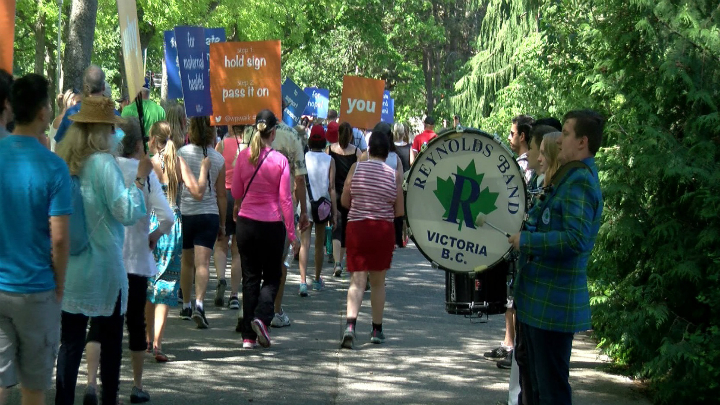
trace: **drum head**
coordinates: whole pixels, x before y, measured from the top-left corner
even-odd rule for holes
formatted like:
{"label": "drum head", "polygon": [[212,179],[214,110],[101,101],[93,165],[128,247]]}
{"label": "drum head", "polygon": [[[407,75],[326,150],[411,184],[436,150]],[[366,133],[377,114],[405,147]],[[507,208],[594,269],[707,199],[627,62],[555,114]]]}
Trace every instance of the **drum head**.
{"label": "drum head", "polygon": [[[418,155],[407,178],[405,208],[411,237],[425,257],[436,264],[440,269],[461,272],[471,271],[483,265],[490,267],[499,262],[511,248],[504,234],[492,228],[489,223],[512,235],[521,230],[526,211],[527,197],[524,176],[511,151],[491,136],[479,130],[468,128],[447,130],[427,144],[427,148]],[[476,218],[482,215],[485,221],[484,226],[475,226]]]}

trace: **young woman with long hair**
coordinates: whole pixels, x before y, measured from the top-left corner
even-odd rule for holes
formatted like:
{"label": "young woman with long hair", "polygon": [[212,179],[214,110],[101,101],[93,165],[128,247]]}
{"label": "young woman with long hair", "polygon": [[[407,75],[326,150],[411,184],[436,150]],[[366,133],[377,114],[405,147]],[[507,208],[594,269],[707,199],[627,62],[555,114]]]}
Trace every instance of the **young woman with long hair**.
{"label": "young woman with long hair", "polygon": [[[151,351],[156,361],[161,362],[169,361],[167,355],[163,352],[162,343],[169,307],[177,306],[180,287],[182,243],[183,243],[182,224],[180,206],[180,186],[184,185],[195,199],[201,199],[207,188],[207,175],[210,163],[208,158],[203,159],[199,180],[197,179],[183,158],[177,155],[171,127],[167,121],[160,121],[151,126],[149,146],[154,155],[152,159],[153,169],[159,180],[166,198],[174,214],[174,223],[172,229],[158,240],[153,252],[158,271],[149,281],[147,292],[147,304],[145,310],[147,351]],[[159,225],[158,217],[152,215],[150,225],[151,230],[155,230]]]}
{"label": "young woman with long hair", "polygon": [[557,140],[562,134],[561,132],[553,132],[545,135],[543,137],[540,148],[540,155],[538,159],[541,174],[544,174],[543,186],[547,187],[551,184],[552,176],[556,173],[560,166],[560,163],[558,159],[559,151]]}
{"label": "young woman with long hair", "polygon": [[286,234],[292,242],[294,251],[298,249],[299,243],[295,234],[294,217],[291,190],[290,168],[287,158],[282,154],[273,150],[271,146],[275,138],[278,120],[270,110],[262,110],[256,117],[256,129],[249,147],[240,153],[233,175],[232,192],[235,202],[233,211],[236,216],[236,237],[242,265],[243,305],[243,317],[240,326],[244,348],[254,348],[258,343],[265,348],[271,346],[268,327],[274,315],[274,304],[282,275],[282,265]]}
{"label": "young woman with long hair", "polygon": [[[209,269],[212,252],[216,239],[225,234],[226,197],[225,180],[226,172],[224,157],[215,150],[216,131],[210,124],[210,117],[193,117],[190,121],[190,143],[178,151],[179,156],[184,159],[194,175],[207,178],[207,189],[201,199],[197,200],[186,187],[181,192],[181,200],[183,247],[181,274],[181,285],[183,297],[182,319],[194,319],[199,329],[207,329],[209,325],[204,309],[204,300],[209,280]],[[206,175],[201,174],[201,166],[204,158],[210,158],[210,168]],[[195,283],[195,308],[191,310],[191,303],[193,276]]]}

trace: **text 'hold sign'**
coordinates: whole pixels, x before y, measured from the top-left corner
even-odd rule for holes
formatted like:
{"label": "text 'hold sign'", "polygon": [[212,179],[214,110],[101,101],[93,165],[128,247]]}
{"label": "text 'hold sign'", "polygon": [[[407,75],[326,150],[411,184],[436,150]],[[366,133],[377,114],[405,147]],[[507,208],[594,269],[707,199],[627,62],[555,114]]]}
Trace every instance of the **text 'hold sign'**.
{"label": "text 'hold sign'", "polygon": [[324,119],[327,118],[329,107],[329,99],[330,93],[328,89],[322,89],[315,87],[305,87],[304,92],[309,95],[310,99],[303,115],[311,116]]}
{"label": "text 'hold sign'", "polygon": [[128,85],[128,90],[130,98],[134,98],[141,90],[144,84],[145,75],[143,69],[143,61],[139,35],[136,0],[117,1],[123,55]]}
{"label": "text 'hold sign'", "polygon": [[283,122],[291,127],[297,125],[300,119],[302,113],[306,107],[310,98],[305,92],[290,79],[287,77],[282,86],[282,98],[285,105],[283,112]]}
{"label": "text 'hold sign'", "polygon": [[210,45],[210,51],[211,93],[214,113],[211,120],[213,125],[233,125],[254,124],[256,114],[264,109],[270,109],[278,118],[282,115],[281,104],[282,95],[280,82],[281,66],[281,42],[276,40],[271,41],[216,43]]}
{"label": "text 'hold sign'", "polygon": [[340,119],[341,122],[347,122],[354,127],[366,129],[373,128],[381,119],[383,96],[385,85],[385,81],[353,76],[344,76],[341,104]]}

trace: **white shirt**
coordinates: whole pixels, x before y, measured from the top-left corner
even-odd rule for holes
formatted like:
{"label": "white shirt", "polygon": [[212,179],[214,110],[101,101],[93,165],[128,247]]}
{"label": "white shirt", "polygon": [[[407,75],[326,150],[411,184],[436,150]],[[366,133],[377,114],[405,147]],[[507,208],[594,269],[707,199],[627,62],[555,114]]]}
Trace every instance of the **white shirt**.
{"label": "white shirt", "polygon": [[[329,175],[332,159],[329,155],[323,152],[310,151],[305,154],[305,160],[307,167],[310,188],[311,188],[313,199],[316,201],[323,197],[330,199],[329,188]],[[306,193],[307,207],[310,207],[310,197],[309,193]]]}
{"label": "white shirt", "polygon": [[[125,228],[123,251],[123,259],[127,273],[148,277],[154,277],[158,271],[152,251],[149,247],[149,230],[151,213],[154,212],[157,217],[159,224],[158,228],[163,234],[167,234],[172,228],[174,224],[174,214],[163,192],[162,187],[155,173],[151,171],[148,184],[142,189],[147,207],[147,215],[138,220],[134,225]],[[135,180],[139,163],[138,160],[119,157],[117,160],[123,175],[126,185],[130,186]]]}

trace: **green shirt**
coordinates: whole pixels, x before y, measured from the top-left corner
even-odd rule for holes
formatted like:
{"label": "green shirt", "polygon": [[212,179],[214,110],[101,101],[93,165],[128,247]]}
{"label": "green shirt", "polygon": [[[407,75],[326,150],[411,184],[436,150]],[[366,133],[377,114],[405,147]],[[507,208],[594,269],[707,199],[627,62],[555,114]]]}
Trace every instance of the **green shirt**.
{"label": "green shirt", "polygon": [[[155,123],[166,119],[166,114],[163,108],[151,100],[143,100],[144,125],[145,131],[145,135],[149,136],[150,129]],[[139,118],[137,108],[137,102],[132,102],[122,110],[122,117],[134,117]]]}

